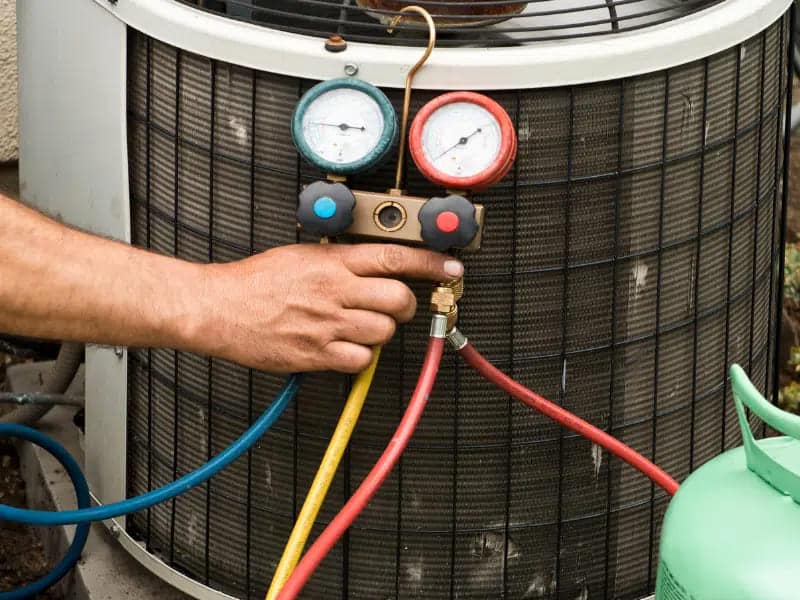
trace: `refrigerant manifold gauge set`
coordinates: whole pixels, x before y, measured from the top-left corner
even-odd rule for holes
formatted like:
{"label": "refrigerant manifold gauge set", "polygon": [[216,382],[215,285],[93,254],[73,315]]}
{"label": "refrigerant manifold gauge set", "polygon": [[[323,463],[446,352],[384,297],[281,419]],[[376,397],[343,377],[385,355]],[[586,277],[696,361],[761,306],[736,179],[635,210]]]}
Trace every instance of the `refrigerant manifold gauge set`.
{"label": "refrigerant manifold gauge set", "polygon": [[[395,109],[382,91],[365,81],[349,78],[328,80],[314,86],[300,99],[292,119],[292,134],[295,145],[304,159],[328,175],[327,179],[306,185],[300,194],[297,215],[299,226],[308,232],[326,237],[344,234],[398,242],[422,243],[436,250],[445,251],[453,248],[475,250],[480,247],[484,217],[484,206],[472,203],[466,196],[470,191],[483,190],[498,182],[508,173],[516,156],[517,142],[513,124],[508,114],[497,102],[486,96],[471,92],[452,92],[435,97],[418,112],[408,132],[408,148],[415,165],[427,179],[447,191],[440,196],[427,198],[406,195],[401,188],[402,163],[406,139],[410,86],[410,72],[401,127]],[[346,183],[348,176],[371,170],[384,162],[400,140],[396,186],[386,192],[353,191]]]}

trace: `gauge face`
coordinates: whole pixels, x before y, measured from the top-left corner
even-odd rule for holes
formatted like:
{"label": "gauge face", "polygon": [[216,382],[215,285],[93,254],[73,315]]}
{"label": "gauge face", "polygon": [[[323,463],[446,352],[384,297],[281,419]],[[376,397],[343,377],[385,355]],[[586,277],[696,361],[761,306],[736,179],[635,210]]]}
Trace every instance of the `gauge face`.
{"label": "gauge face", "polygon": [[293,134],[296,146],[306,160],[326,172],[341,174],[350,174],[370,168],[385,157],[395,138],[397,127],[394,111],[386,97],[375,87],[357,80],[346,79],[328,81],[313,87],[300,101],[293,120]]}
{"label": "gauge face", "polygon": [[466,102],[454,102],[443,106],[432,113],[422,129],[422,149],[427,160],[439,171],[453,177],[463,178],[477,175],[489,168],[496,159],[501,147],[501,130],[497,119],[487,110],[481,106]]}
{"label": "gauge face", "polygon": [[311,102],[302,118],[302,129],[304,138],[313,152],[326,160],[339,164],[353,163],[362,160],[372,152],[380,142],[384,127],[384,121],[381,108],[375,100],[362,91],[348,88],[338,88],[324,93]]}
{"label": "gauge face", "polygon": [[481,189],[495,183],[505,175],[513,161],[516,150],[516,138],[510,119],[504,109],[488,97],[470,92],[453,92],[436,98],[423,108],[415,119],[410,132],[410,149],[415,162],[422,173],[432,181],[453,189]]}

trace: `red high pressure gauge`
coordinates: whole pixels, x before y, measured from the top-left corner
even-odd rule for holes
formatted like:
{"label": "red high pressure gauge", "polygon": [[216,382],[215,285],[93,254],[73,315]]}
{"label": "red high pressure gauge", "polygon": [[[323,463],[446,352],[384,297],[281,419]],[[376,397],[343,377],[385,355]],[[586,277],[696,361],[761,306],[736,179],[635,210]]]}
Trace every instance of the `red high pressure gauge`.
{"label": "red high pressure gauge", "polygon": [[439,96],[426,104],[417,114],[411,126],[409,137],[410,153],[419,170],[431,181],[450,190],[482,190],[498,182],[506,175],[513,163],[517,150],[517,140],[513,124],[505,109],[489,97],[474,92],[458,91]]}

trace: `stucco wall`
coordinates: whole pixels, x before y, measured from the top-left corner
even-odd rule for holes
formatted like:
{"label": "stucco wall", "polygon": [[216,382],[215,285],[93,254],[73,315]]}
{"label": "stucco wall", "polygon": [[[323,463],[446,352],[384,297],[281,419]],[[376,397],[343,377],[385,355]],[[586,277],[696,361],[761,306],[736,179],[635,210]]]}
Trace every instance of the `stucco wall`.
{"label": "stucco wall", "polygon": [[15,10],[16,0],[0,0],[0,163],[17,159],[17,81],[16,36],[16,14]]}

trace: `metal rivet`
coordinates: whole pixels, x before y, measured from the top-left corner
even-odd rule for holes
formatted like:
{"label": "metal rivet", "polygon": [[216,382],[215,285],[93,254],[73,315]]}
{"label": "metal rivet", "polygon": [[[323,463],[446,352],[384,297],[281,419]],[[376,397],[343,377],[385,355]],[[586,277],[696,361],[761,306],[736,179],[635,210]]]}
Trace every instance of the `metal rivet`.
{"label": "metal rivet", "polygon": [[122,358],[124,354],[124,351],[122,347],[114,347],[114,353],[118,358]]}
{"label": "metal rivet", "polygon": [[114,523],[113,523],[109,529],[111,535],[115,538],[119,538],[121,534],[121,529],[118,524]]}
{"label": "metal rivet", "polygon": [[344,67],[344,71],[347,76],[354,76],[358,73],[359,69],[358,65],[357,65],[353,63],[347,63]]}

